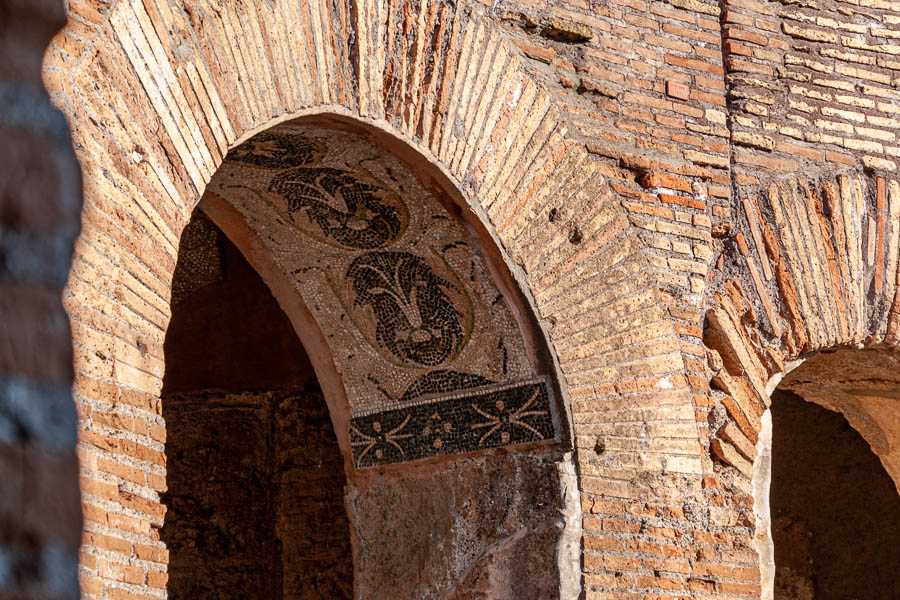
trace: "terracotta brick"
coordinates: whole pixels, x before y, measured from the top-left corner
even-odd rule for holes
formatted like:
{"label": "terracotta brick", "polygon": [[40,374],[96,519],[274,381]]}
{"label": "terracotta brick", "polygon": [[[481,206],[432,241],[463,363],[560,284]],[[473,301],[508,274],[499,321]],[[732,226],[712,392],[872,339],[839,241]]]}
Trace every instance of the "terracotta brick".
{"label": "terracotta brick", "polygon": [[688,86],[676,81],[666,81],[666,93],[668,96],[684,100],[689,99],[691,91]]}
{"label": "terracotta brick", "polygon": [[[69,23],[46,52],[44,80],[72,126],[89,196],[65,302],[74,341],[86,536],[85,571],[108,568],[107,583],[85,574],[83,592],[115,598],[156,597],[167,584],[167,552],[155,544],[166,507],[151,498],[166,490],[167,437],[160,400],[172,281],[183,223],[227,151],[274,119],[323,108],[379,127],[460,186],[459,196],[471,199],[473,223],[482,217],[520,273],[525,296],[533,297],[560,366],[576,427],[588,597],[645,600],[759,594],[757,557],[742,554],[752,538],[733,530],[752,502],[730,479],[748,477],[768,378],[798,356],[834,346],[900,343],[900,309],[890,304],[896,284],[895,202],[887,195],[896,168],[899,109],[894,105],[899,58],[896,8],[886,0],[854,1],[882,23],[864,24],[829,5],[788,7],[753,0],[575,3],[548,6],[516,1],[497,12],[464,14],[448,3],[397,6],[246,3],[196,18],[159,3],[115,8],[72,0]],[[38,313],[27,303],[5,314],[21,344],[0,355],[0,369],[50,375],[68,386],[72,358],[64,318],[56,340],[18,331]],[[703,495],[712,522],[687,524],[681,505],[695,491]],[[800,188],[784,197],[765,194],[774,180]],[[29,211],[26,221],[63,219],[51,208]],[[720,484],[713,474],[712,454],[727,464]],[[153,571],[137,573],[127,559],[154,562]],[[853,175],[829,191],[836,169]],[[719,350],[720,367],[712,369],[706,346]],[[596,452],[597,431],[616,433]],[[801,181],[826,182],[823,189],[805,190]],[[710,431],[710,414],[727,419]],[[106,549],[124,558],[107,562]],[[62,314],[54,300],[47,314]],[[694,543],[679,543],[689,529]]]}
{"label": "terracotta brick", "polygon": [[85,534],[86,536],[85,543],[91,546],[102,550],[106,550],[117,553],[124,556],[130,556],[132,551],[132,544],[127,540],[115,537],[89,532]]}
{"label": "terracotta brick", "polygon": [[142,544],[134,544],[134,550],[135,556],[140,559],[152,562],[164,564],[168,562],[168,551],[164,548]]}

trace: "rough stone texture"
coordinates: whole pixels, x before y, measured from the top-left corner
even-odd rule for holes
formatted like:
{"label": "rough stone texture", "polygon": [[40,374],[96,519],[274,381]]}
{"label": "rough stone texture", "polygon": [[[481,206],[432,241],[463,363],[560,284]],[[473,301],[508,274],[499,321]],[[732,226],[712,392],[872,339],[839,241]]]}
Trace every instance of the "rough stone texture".
{"label": "rough stone texture", "polygon": [[214,392],[164,397],[164,414],[167,420],[168,489],[162,500],[168,508],[165,525],[159,534],[169,550],[168,598],[276,598],[306,600],[352,598],[353,576],[349,526],[343,504],[345,478],[341,456],[321,391],[313,386],[312,391],[220,393]]}
{"label": "rough stone texture", "polygon": [[900,526],[900,501],[894,484],[864,440],[841,415],[780,390],[772,395],[773,424],[771,509],[775,558],[775,599],[800,599],[891,598],[897,596],[896,575],[900,562],[900,549],[895,542]]}
{"label": "rough stone texture", "polygon": [[556,485],[556,463],[561,457],[551,454],[501,453],[469,458],[455,458],[397,473],[392,477],[368,476],[349,485],[347,503],[351,513],[355,547],[354,556],[357,573],[355,595],[358,599],[395,598],[495,598],[550,599],[560,597],[554,545],[561,531],[561,494]]}
{"label": "rough stone texture", "polygon": [[[167,510],[160,538],[168,550],[168,595],[174,598],[347,598],[354,597],[553,598],[559,594],[555,544],[562,530],[562,494],[556,483],[559,456],[545,451],[535,456],[502,454],[451,460],[394,473],[357,475],[348,488],[345,513],[343,461],[320,390],[297,391],[296,382],[311,371],[306,353],[264,283],[227,239],[198,211],[186,229],[192,237],[185,256],[189,268],[177,267],[175,285],[186,292],[174,308],[164,350],[172,361],[165,378],[161,413],[166,422],[167,491],[160,497]],[[265,382],[275,391],[244,391],[256,381]],[[355,582],[349,551],[351,526],[354,533]],[[218,264],[216,276],[209,276],[205,264]],[[252,353],[267,354],[267,360],[254,360]]]}
{"label": "rough stone texture", "polygon": [[[66,307],[73,324],[77,398],[81,425],[82,488],[87,531],[81,567],[85,597],[137,595],[161,598],[158,576],[167,569],[163,545],[153,537],[164,515],[157,496],[166,484],[159,397],[167,359],[163,351],[181,230],[227,152],[271,125],[310,114],[339,114],[395,141],[414,161],[416,175],[438,171],[483,235],[493,265],[507,261],[550,340],[573,433],[584,514],[583,585],[586,597],[753,597],[760,593],[748,478],[770,383],[800,356],[840,346],[896,348],[900,342],[900,305],[897,293],[900,186],[895,178],[897,4],[886,0],[763,1],[615,0],[600,2],[288,1],[171,3],[158,0],[69,0],[69,25],[52,41],[44,59],[44,81],[70,122],[85,177],[84,227],[69,280]],[[142,568],[148,582],[130,585],[120,571],[97,572],[99,555]],[[296,297],[275,294],[283,305],[292,307]],[[278,257],[256,257],[274,270]]]}
{"label": "rough stone texture", "polygon": [[167,422],[167,491],[161,498],[167,508],[166,521],[159,534],[169,553],[167,596],[174,599],[203,598],[282,598],[281,554],[275,531],[280,471],[272,451],[273,406],[282,399],[268,394],[247,393],[234,396],[203,394],[185,397],[164,396],[164,412]]}
{"label": "rough stone texture", "polygon": [[896,89],[900,69],[896,4],[885,1],[863,1],[827,0],[813,4],[779,1],[750,2],[740,0],[724,2],[724,45],[736,171],[764,177],[766,172],[779,171],[794,173],[800,170],[816,173],[855,168],[881,173],[894,172],[898,155]]}
{"label": "rough stone texture", "polygon": [[719,256],[712,272],[711,297],[703,340],[709,349],[706,367],[712,376],[707,410],[701,410],[713,457],[730,468],[714,465],[718,484],[725,483],[725,493],[717,491],[708,494],[739,515],[745,509],[750,463],[761,426],[760,418],[770,403],[769,393],[798,362],[808,361],[788,374],[782,385],[843,414],[865,437],[896,481],[897,409],[894,389],[897,335],[897,249],[900,236],[900,186],[889,178],[830,174],[818,180],[783,179],[757,185],[758,179],[734,176],[746,184],[740,192],[740,210],[727,236],[719,238]]}
{"label": "rough stone texture", "polygon": [[523,533],[521,537],[505,542],[501,548],[477,561],[457,586],[456,592],[447,598],[453,600],[509,600],[555,598],[559,596],[559,582],[548,562],[552,560],[551,550],[555,547],[559,532],[556,524],[541,531]]}
{"label": "rough stone texture", "polygon": [[314,389],[305,394],[292,397],[279,405],[276,417],[277,467],[280,472],[280,487],[277,499],[278,510],[275,528],[282,553],[283,595],[284,600],[352,600],[354,577],[349,523],[344,501],[346,479],[343,470],[343,463],[328,410],[320,389]]}

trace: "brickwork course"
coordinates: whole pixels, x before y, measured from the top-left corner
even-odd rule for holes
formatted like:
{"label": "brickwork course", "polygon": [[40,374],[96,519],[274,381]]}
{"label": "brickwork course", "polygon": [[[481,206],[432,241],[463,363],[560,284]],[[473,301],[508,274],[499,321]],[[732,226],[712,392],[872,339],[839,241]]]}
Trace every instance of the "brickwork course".
{"label": "brickwork course", "polygon": [[[770,397],[779,382],[806,399],[842,413],[862,434],[896,484],[900,479],[896,351],[900,341],[900,6],[889,0],[573,0],[547,1],[407,0],[188,0],[3,0],[0,5],[0,45],[15,49],[0,75],[2,165],[0,207],[0,477],[17,492],[0,492],[0,597],[148,600],[166,598],[169,549],[159,534],[166,520],[167,431],[163,408],[164,350],[183,231],[199,205],[261,275],[306,347],[325,395],[348,479],[344,502],[351,522],[355,597],[616,599],[767,598],[766,530],[755,511]],[[362,469],[353,461],[352,412],[337,364],[358,348],[331,341],[310,299],[302,296],[276,237],[232,200],[207,193],[230,152],[252,153],[261,133],[289,122],[290,127],[333,128],[402,159],[459,222],[516,319],[532,372],[546,378],[554,437],[506,438],[505,447]],[[825,393],[816,385],[853,363],[842,352],[878,353],[877,368],[855,367]],[[76,428],[81,513],[75,485]]]}

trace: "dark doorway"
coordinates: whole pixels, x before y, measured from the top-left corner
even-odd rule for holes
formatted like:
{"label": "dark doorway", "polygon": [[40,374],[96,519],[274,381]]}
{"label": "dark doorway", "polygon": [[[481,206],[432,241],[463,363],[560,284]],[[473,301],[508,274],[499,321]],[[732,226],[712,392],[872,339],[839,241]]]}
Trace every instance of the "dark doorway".
{"label": "dark doorway", "polygon": [[343,463],[326,404],[305,351],[289,321],[261,279],[237,249],[207,217],[198,211],[184,231],[172,288],[172,318],[165,341],[166,370],[163,393],[163,411],[167,429],[167,491],[164,496],[167,513],[161,535],[170,552],[168,595],[171,600],[218,599],[352,599],[353,572],[348,523],[343,500],[345,481]]}
{"label": "dark doorway", "polygon": [[772,396],[773,435],[772,448],[771,513],[776,569],[774,598],[786,600],[900,600],[897,576],[900,565],[900,496],[893,482],[868,444],[848,423],[842,415],[806,401],[790,392],[778,390]]}

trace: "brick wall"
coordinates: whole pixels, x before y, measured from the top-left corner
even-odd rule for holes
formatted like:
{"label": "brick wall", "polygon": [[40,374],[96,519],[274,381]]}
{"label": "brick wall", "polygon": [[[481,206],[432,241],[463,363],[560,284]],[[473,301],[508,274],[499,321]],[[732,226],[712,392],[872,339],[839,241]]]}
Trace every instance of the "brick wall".
{"label": "brick wall", "polygon": [[812,173],[855,168],[883,173],[895,171],[900,148],[897,138],[898,95],[896,89],[900,68],[898,40],[900,36],[896,3],[879,0],[833,0],[812,4],[793,2],[759,2],[741,0],[724,2],[723,33],[735,166],[741,173],[805,172]]}
{"label": "brick wall", "polygon": [[[897,219],[893,193],[895,88],[890,29],[896,29],[896,10],[881,0],[800,4],[698,1],[451,4],[414,2],[311,5],[304,14],[281,2],[212,8],[201,2],[176,11],[163,2],[71,2],[69,27],[49,46],[44,79],[74,129],[88,199],[67,308],[74,324],[77,387],[84,407],[125,415],[108,428],[85,417],[85,441],[156,477],[137,496],[153,500],[161,487],[159,396],[171,285],[181,228],[225,153],[244,138],[282,118],[324,111],[348,115],[396,137],[451,180],[509,257],[544,323],[562,372],[574,427],[584,520],[584,583],[589,597],[756,596],[760,591],[747,472],[754,455],[755,419],[766,407],[765,383],[801,353],[840,343],[898,344],[900,309],[895,300]],[[111,489],[94,521],[128,560],[162,570],[165,556],[144,523],[160,526],[162,516]],[[140,531],[121,529],[119,516],[135,518]]]}

